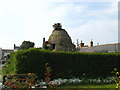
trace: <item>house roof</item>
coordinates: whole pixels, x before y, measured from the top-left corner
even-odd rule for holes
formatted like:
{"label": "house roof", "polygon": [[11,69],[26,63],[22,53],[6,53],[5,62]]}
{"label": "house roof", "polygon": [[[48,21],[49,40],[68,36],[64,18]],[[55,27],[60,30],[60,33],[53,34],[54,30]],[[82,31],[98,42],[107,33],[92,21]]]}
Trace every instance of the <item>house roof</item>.
{"label": "house roof", "polygon": [[15,51],[11,49],[2,49],[2,52],[6,52],[9,53]]}
{"label": "house roof", "polygon": [[111,44],[106,44],[93,46],[94,47],[98,47],[102,46],[111,45],[120,44],[120,43],[113,43]]}

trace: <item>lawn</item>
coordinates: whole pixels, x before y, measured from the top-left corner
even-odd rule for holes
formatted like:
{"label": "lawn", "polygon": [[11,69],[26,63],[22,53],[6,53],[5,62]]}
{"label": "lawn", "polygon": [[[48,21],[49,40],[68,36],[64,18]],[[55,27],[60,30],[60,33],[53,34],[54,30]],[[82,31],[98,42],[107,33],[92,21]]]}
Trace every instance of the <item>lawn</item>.
{"label": "lawn", "polygon": [[[93,90],[94,88],[94,90],[98,90],[100,88],[103,90],[107,90],[105,89],[110,90],[116,90],[117,88],[116,89],[116,84],[111,84],[107,85],[74,85],[62,86],[57,89],[63,90],[70,89],[70,88],[74,88],[82,90],[83,89],[84,90],[88,88],[89,88],[89,90]],[[91,88],[91,89],[90,89],[90,88]]]}
{"label": "lawn", "polygon": [[0,82],[2,79],[2,75],[0,75]]}
{"label": "lawn", "polygon": [[0,78],[2,78],[2,75],[0,75]]}

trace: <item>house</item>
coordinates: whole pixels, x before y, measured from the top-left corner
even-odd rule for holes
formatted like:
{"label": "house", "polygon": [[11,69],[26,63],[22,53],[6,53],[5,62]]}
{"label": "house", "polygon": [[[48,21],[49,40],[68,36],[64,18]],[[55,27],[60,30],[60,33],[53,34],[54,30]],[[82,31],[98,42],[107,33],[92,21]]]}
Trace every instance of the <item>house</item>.
{"label": "house", "polygon": [[20,47],[15,45],[14,43],[14,49],[4,49],[0,48],[0,60],[1,62],[5,62],[10,53],[16,51],[20,49]]}
{"label": "house", "polygon": [[80,46],[80,52],[120,52],[120,43],[107,44],[101,45],[95,45],[94,47],[93,42],[94,41],[90,41],[90,47],[86,46],[88,47],[83,46],[85,45],[80,43],[81,48]]}

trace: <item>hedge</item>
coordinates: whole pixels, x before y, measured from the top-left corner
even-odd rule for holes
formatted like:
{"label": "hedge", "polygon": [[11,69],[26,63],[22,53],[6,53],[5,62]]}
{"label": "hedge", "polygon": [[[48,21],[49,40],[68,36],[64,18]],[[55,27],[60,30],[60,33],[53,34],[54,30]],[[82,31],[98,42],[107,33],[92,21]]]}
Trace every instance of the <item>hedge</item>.
{"label": "hedge", "polygon": [[52,73],[52,78],[69,78],[86,76],[87,77],[104,77],[109,76],[111,75],[111,71],[115,68],[120,68],[120,53],[89,53],[71,52],[67,52],[49,51],[36,48],[30,48],[32,49],[24,50],[20,50],[16,52],[14,52],[10,54],[10,58],[5,62],[6,67],[4,67],[2,71],[4,75],[5,74],[16,74],[31,73],[35,73],[41,78],[45,77],[44,76],[45,69],[44,67],[45,63],[49,63],[49,64],[53,70]]}

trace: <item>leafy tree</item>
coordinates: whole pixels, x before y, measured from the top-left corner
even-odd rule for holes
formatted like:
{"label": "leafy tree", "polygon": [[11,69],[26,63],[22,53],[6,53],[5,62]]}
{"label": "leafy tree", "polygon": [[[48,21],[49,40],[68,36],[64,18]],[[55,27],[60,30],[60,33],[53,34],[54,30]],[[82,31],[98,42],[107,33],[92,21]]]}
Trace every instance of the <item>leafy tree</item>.
{"label": "leafy tree", "polygon": [[28,49],[34,47],[35,43],[34,45],[34,42],[27,41],[23,41],[21,45],[20,44],[20,49],[25,49],[23,50]]}

